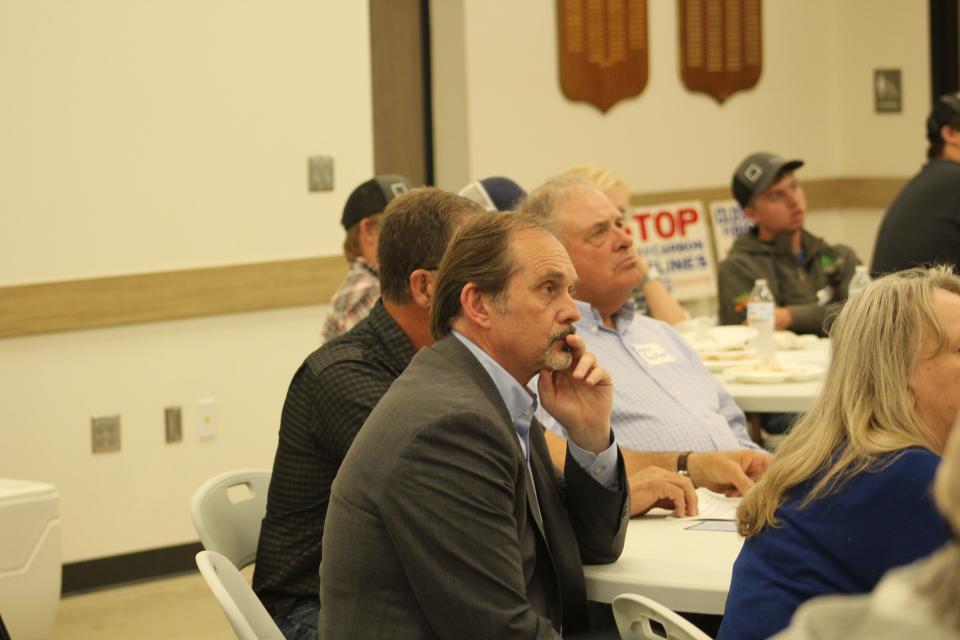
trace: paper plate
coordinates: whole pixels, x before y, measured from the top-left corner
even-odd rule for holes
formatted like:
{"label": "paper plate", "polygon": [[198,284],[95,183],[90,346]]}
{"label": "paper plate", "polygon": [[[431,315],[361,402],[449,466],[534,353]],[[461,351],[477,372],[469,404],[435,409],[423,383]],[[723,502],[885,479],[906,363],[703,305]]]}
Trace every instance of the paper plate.
{"label": "paper plate", "polygon": [[715,359],[709,360],[705,359],[704,364],[709,371],[716,373],[722,372],[731,367],[740,366],[744,366],[758,363],[760,360],[754,357],[745,359],[741,358],[737,359],[725,360]]}
{"label": "paper plate", "polygon": [[804,350],[816,346],[819,340],[818,337],[812,334],[797,334],[791,331],[775,331],[773,337],[774,345],[776,350],[784,351],[793,350]]}
{"label": "paper plate", "polygon": [[788,380],[796,382],[802,382],[815,380],[820,378],[825,372],[825,368],[817,365],[786,365],[784,368],[788,371],[789,375]]}
{"label": "paper plate", "polygon": [[781,383],[788,381],[789,373],[785,370],[776,370],[766,367],[762,367],[754,365],[742,365],[730,367],[726,370],[726,374],[730,380],[738,382],[753,383]]}
{"label": "paper plate", "polygon": [[785,365],[775,368],[759,365],[740,364],[726,369],[727,378],[732,381],[750,383],[770,384],[788,382],[804,382],[819,379],[823,374],[826,368],[816,365]]}
{"label": "paper plate", "polygon": [[706,350],[699,353],[704,361],[717,360],[753,360],[757,359],[757,353],[754,349],[744,348],[735,348],[737,349],[714,350]]}
{"label": "paper plate", "polygon": [[757,335],[756,329],[747,326],[737,325],[713,327],[702,332],[687,332],[681,335],[697,352],[714,352],[742,348]]}

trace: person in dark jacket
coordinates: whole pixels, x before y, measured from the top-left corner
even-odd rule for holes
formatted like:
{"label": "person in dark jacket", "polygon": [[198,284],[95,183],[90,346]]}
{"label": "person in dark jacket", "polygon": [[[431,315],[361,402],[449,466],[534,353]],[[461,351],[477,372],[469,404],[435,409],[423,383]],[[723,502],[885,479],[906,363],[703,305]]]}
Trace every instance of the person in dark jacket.
{"label": "person in dark jacket", "polygon": [[802,160],[786,161],[772,153],[756,152],[744,159],[737,168],[732,181],[733,195],[754,226],[736,240],[729,255],[718,267],[719,324],[742,324],[746,318],[747,302],[757,279],[765,278],[776,302],[776,329],[824,335],[824,319],[833,306],[845,300],[849,283],[860,261],[851,248],[844,245],[832,245],[803,229],[806,213],[805,195],[794,172],[804,165]]}
{"label": "person in dark jacket", "polygon": [[893,272],[920,265],[949,264],[960,269],[960,93],[942,95],[927,118],[928,161],[921,171],[906,184],[886,213],[877,236],[871,270],[876,275]]}

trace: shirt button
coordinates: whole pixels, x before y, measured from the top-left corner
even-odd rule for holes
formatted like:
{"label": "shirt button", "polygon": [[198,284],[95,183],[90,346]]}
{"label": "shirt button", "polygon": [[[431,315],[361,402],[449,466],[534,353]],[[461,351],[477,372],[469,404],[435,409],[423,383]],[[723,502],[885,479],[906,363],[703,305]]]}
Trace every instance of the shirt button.
{"label": "shirt button", "polygon": [[598,328],[594,326],[595,327],[591,327],[590,332],[594,334],[597,334],[598,332]]}

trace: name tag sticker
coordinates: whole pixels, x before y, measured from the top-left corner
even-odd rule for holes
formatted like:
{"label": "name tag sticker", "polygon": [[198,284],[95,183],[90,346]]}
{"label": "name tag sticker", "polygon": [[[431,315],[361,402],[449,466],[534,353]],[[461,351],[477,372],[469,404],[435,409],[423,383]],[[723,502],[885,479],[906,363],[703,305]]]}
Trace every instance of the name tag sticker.
{"label": "name tag sticker", "polygon": [[648,366],[655,366],[671,362],[675,362],[675,358],[669,353],[658,343],[636,343],[633,345],[636,352]]}

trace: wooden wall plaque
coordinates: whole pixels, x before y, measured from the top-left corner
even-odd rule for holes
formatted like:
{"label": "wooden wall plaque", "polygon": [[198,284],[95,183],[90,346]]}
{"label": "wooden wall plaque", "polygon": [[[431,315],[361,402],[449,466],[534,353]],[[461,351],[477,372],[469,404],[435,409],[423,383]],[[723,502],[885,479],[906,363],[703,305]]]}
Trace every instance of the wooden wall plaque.
{"label": "wooden wall plaque", "polygon": [[564,94],[569,100],[589,102],[604,112],[623,99],[639,95],[645,87],[648,79],[648,33],[647,0],[557,0],[559,65],[561,87]]}
{"label": "wooden wall plaque", "polygon": [[758,82],[762,67],[762,43],[761,0],[679,0],[679,35],[682,80],[688,89],[707,93],[721,103],[737,91],[752,88]]}

